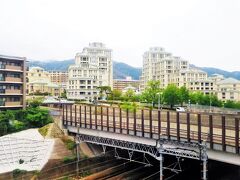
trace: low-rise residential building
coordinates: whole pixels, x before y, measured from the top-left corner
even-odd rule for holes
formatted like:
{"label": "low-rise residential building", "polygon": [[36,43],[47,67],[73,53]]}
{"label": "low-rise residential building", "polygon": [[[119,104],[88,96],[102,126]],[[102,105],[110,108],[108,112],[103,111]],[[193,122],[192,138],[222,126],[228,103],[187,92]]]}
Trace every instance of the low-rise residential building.
{"label": "low-rise residential building", "polygon": [[119,90],[121,91],[127,87],[133,87],[137,90],[141,89],[140,88],[140,85],[141,81],[139,80],[133,80],[132,77],[128,76],[127,75],[126,79],[113,79],[113,89],[115,90]]}
{"label": "low-rise residential building", "polygon": [[30,95],[46,94],[54,96],[61,96],[61,95],[63,92],[63,90],[60,85],[51,82],[51,81],[49,73],[42,68],[40,67],[31,67],[27,73],[27,94]]}
{"label": "low-rise residential building", "polygon": [[68,78],[68,72],[62,71],[57,71],[53,70],[55,71],[49,71],[50,81],[55,84],[59,85],[64,89],[66,89]]}
{"label": "low-rise residential building", "polygon": [[221,80],[216,82],[217,89],[216,90],[217,97],[221,100],[225,101],[229,100],[236,101],[240,101],[240,81],[236,79],[232,78],[227,78],[223,80]]}
{"label": "low-rise residential building", "polygon": [[92,100],[98,96],[99,92],[98,86],[108,86],[113,87],[113,80],[112,57],[112,50],[108,48],[102,43],[98,43],[90,43],[88,47],[85,47],[81,53],[77,53],[75,57],[75,64],[69,66],[68,71],[67,95],[67,99],[79,99]]}
{"label": "low-rise residential building", "polygon": [[26,104],[26,96],[25,98],[26,93],[25,88],[26,90],[26,58],[24,57],[19,57],[0,55],[0,110],[13,109],[25,108]]}
{"label": "low-rise residential building", "polygon": [[206,95],[211,94],[215,94],[216,88],[216,82],[211,79],[208,79],[204,80],[198,80],[194,81],[194,80],[187,83],[188,84],[187,87],[190,91],[200,91],[204,93]]}

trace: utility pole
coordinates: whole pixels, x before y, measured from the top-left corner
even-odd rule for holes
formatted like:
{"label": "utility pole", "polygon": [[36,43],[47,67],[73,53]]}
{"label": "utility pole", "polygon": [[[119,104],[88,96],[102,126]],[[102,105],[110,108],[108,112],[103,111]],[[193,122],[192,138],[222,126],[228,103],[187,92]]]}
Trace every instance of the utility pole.
{"label": "utility pole", "polygon": [[79,176],[79,162],[80,158],[79,153],[79,147],[80,143],[78,138],[79,130],[79,126],[77,130],[78,133],[76,137],[76,143],[77,157],[76,168],[76,172],[78,178]]}

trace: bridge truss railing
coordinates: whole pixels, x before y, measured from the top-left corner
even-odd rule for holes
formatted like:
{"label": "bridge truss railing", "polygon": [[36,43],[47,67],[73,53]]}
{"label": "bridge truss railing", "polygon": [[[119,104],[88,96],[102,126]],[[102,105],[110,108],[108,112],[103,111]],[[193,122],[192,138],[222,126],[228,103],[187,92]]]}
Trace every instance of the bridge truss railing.
{"label": "bridge truss railing", "polygon": [[[163,170],[166,169],[170,170],[174,173],[178,174],[182,171],[179,159],[182,158],[186,158],[199,160],[203,162],[202,179],[205,180],[207,179],[207,161],[208,159],[206,149],[206,144],[201,144],[197,142],[190,142],[174,140],[170,140],[160,137],[156,142],[156,146],[138,143],[108,138],[77,133],[77,143],[86,142],[95,144],[102,145],[105,153],[106,146],[113,147],[115,151],[115,156],[119,158],[119,156],[117,152],[117,148],[127,150],[129,154],[129,159],[127,160],[134,161],[132,158],[134,152],[139,152],[143,153],[145,158],[145,153],[153,157],[158,160],[159,160],[160,164],[160,179],[163,179]],[[177,162],[173,163],[173,167],[170,166],[166,167],[163,166],[163,155],[169,155],[177,157]],[[178,170],[177,165],[179,165],[179,169]],[[146,161],[148,161],[147,159],[146,157]],[[135,161],[138,162],[140,161]]]}

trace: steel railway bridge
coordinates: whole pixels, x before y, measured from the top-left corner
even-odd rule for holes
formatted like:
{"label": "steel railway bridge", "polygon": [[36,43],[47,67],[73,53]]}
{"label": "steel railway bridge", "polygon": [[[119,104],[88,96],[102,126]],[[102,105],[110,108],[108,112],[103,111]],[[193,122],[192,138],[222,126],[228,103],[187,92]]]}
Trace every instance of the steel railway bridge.
{"label": "steel railway bridge", "polygon": [[170,168],[173,172],[177,173],[181,172],[180,163],[179,158],[186,158],[195,159],[202,162],[202,179],[207,180],[207,160],[211,159],[237,165],[240,166],[239,141],[239,127],[240,115],[218,114],[211,114],[207,113],[203,114],[190,113],[186,112],[182,113],[170,111],[154,110],[145,109],[129,111],[128,109],[124,110],[120,108],[114,107],[82,105],[64,105],[62,108],[62,125],[71,133],[76,135],[78,142],[87,142],[102,145],[104,153],[107,145],[115,149],[115,155],[120,158],[117,153],[117,149],[124,149],[128,151],[129,157],[128,159],[133,161],[132,156],[134,152],[140,152],[151,156],[159,160],[160,166],[160,179],[163,179],[163,170],[170,167],[164,167],[163,159],[164,155],[171,155],[176,157],[176,163]]}

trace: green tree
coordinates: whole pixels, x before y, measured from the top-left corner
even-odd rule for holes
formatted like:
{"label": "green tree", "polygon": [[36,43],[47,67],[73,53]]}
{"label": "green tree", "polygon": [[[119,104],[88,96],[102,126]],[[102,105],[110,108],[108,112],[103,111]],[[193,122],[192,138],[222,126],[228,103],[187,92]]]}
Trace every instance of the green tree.
{"label": "green tree", "polygon": [[199,92],[196,92],[190,93],[190,97],[189,95],[192,104],[204,104],[204,94],[203,93],[198,91]]}
{"label": "green tree", "polygon": [[179,90],[179,101],[181,104],[182,107],[183,105],[183,103],[188,103],[189,97],[189,90],[184,86],[182,86]]}
{"label": "green tree", "polygon": [[157,103],[158,99],[158,93],[162,92],[161,91],[160,86],[160,81],[158,81],[152,80],[148,82],[148,85],[144,92],[143,91],[141,99],[146,102],[151,103],[152,103],[153,107],[155,107],[153,106]]}
{"label": "green tree", "polygon": [[203,99],[205,100],[203,101],[202,105],[207,105],[207,106],[211,105],[212,106],[221,107],[222,105],[222,101],[218,100],[218,99],[216,95],[205,95]]}
{"label": "green tree", "polygon": [[7,111],[3,112],[0,112],[0,136],[7,134],[11,132],[11,124],[10,124],[14,119],[14,113],[11,111]]}
{"label": "green tree", "polygon": [[107,97],[108,100],[108,94],[111,94],[112,92],[111,87],[109,86],[100,86],[96,88],[99,89],[100,97],[101,99],[105,94]]}
{"label": "green tree", "polygon": [[12,131],[15,131],[13,132],[24,130],[26,128],[24,123],[20,121],[16,120],[13,120],[12,123]]}
{"label": "green tree", "polygon": [[42,103],[42,99],[40,98],[36,98],[30,101],[29,102],[29,107],[35,108],[40,106]]}
{"label": "green tree", "polygon": [[128,90],[124,93],[123,98],[125,101],[132,101],[135,94],[136,93],[132,90],[130,89]]}
{"label": "green tree", "polygon": [[121,99],[122,93],[120,90],[113,90],[108,98],[111,100],[120,100]]}
{"label": "green tree", "polygon": [[27,111],[25,119],[26,119],[25,122],[27,126],[31,128],[34,127],[40,127],[45,125],[53,121],[52,120],[52,119],[50,115],[49,116],[49,111],[47,109],[35,108],[28,108]]}
{"label": "green tree", "polygon": [[174,108],[172,107],[180,102],[180,95],[179,90],[177,86],[173,84],[169,84],[171,85],[168,85],[166,89],[164,90],[163,95],[164,102],[165,102],[169,105],[170,105],[171,108]]}
{"label": "green tree", "polygon": [[239,109],[240,109],[240,102],[236,102],[229,100],[228,100],[224,103],[224,107],[228,108]]}
{"label": "green tree", "polygon": [[65,98],[66,100],[67,96],[67,93],[65,88],[62,94],[61,93],[61,98]]}

